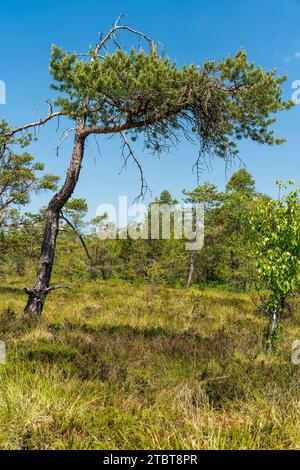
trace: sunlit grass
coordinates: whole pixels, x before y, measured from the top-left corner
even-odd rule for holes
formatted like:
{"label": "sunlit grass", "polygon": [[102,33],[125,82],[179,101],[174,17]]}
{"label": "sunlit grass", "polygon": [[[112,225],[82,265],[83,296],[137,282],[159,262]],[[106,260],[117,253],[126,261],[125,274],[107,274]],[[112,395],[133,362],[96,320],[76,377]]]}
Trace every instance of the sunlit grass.
{"label": "sunlit grass", "polygon": [[8,353],[7,364],[0,367],[0,448],[6,449],[288,449],[300,448],[300,368],[291,364],[290,351],[292,342],[300,337],[300,322],[299,311],[285,321],[285,327],[276,354],[266,355],[263,346],[263,331],[266,319],[257,315],[250,299],[246,294],[238,294],[212,289],[174,290],[151,286],[136,286],[120,282],[95,282],[84,285],[74,285],[73,291],[58,291],[49,297],[43,319],[33,325],[19,319],[25,299],[20,280],[13,280],[0,289],[0,339],[6,341]]}

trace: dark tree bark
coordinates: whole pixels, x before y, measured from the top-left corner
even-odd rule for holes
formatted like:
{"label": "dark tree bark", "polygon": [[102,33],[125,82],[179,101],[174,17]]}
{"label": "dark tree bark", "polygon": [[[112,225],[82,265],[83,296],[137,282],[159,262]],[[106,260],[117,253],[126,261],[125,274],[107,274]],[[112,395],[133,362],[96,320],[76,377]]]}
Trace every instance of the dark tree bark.
{"label": "dark tree bark", "polygon": [[36,316],[41,315],[47,295],[51,291],[50,284],[54,261],[57,235],[58,235],[60,212],[72,195],[78,181],[82,164],[84,153],[85,137],[82,132],[84,125],[84,120],[80,119],[77,124],[73,150],[71,161],[66,177],[65,181],[61,189],[52,199],[49,204],[46,216],[46,220],[43,240],[36,281],[33,289],[24,289],[28,296],[28,301],[24,311],[25,315]]}

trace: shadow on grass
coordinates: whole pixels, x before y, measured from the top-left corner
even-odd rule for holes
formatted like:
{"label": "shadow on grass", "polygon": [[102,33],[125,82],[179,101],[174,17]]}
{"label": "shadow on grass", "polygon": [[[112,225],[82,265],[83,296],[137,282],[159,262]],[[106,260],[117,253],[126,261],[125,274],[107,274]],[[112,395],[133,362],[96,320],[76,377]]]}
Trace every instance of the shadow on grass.
{"label": "shadow on grass", "polygon": [[189,338],[200,342],[203,338],[192,330],[178,331],[165,329],[161,327],[141,328],[128,325],[110,325],[94,326],[84,323],[75,323],[66,321],[62,324],[56,324],[50,323],[48,326],[49,331],[56,333],[61,333],[65,331],[73,332],[77,331],[83,333],[98,335],[121,336],[128,338],[142,338],[152,340],[150,339],[165,338],[178,338],[185,339]]}

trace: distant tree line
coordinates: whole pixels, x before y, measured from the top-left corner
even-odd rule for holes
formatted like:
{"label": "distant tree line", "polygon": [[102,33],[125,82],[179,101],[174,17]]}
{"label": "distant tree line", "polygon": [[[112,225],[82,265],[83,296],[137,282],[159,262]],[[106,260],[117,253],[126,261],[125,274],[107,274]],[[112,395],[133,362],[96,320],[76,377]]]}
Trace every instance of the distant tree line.
{"label": "distant tree line", "polygon": [[[183,190],[182,202],[193,204],[203,204],[205,208],[205,241],[203,249],[194,253],[186,250],[184,239],[176,240],[172,232],[170,240],[136,240],[130,239],[100,240],[97,234],[97,226],[100,218],[87,222],[86,218],[88,210],[87,202],[82,199],[69,200],[62,213],[54,269],[55,276],[68,279],[102,279],[119,278],[135,282],[147,282],[174,287],[187,285],[192,257],[193,257],[193,272],[190,284],[226,284],[238,289],[247,290],[252,287],[255,280],[255,268],[253,256],[253,232],[250,226],[250,217],[259,201],[266,204],[272,199],[268,196],[257,192],[253,178],[244,168],[233,174],[224,191],[220,192],[216,186],[210,183],[205,183],[191,191]],[[30,271],[34,272],[39,252],[44,222],[44,208],[39,214],[23,213],[13,207],[0,228],[1,244],[0,255],[1,263],[0,267],[2,276],[16,273],[23,276]],[[154,202],[163,205],[175,206],[177,202],[166,189]]]}

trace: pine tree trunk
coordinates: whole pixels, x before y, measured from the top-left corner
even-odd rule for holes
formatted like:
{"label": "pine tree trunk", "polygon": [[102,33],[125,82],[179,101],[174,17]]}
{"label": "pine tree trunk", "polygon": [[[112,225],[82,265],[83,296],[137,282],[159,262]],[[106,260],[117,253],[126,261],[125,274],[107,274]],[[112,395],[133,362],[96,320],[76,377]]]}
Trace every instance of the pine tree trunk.
{"label": "pine tree trunk", "polygon": [[51,277],[53,268],[55,253],[57,235],[58,235],[60,212],[72,195],[78,181],[84,154],[85,137],[80,134],[84,126],[84,120],[80,119],[77,124],[73,150],[71,161],[64,184],[61,189],[52,199],[49,204],[46,216],[46,220],[43,240],[36,281],[33,289],[24,289],[28,296],[28,301],[24,310],[24,314],[36,317],[41,315],[43,310],[46,298],[51,289],[50,288]]}
{"label": "pine tree trunk", "polygon": [[189,289],[191,286],[193,278],[193,276],[195,268],[194,266],[195,252],[193,251],[191,255],[190,261],[189,274],[188,273],[187,288]]}

